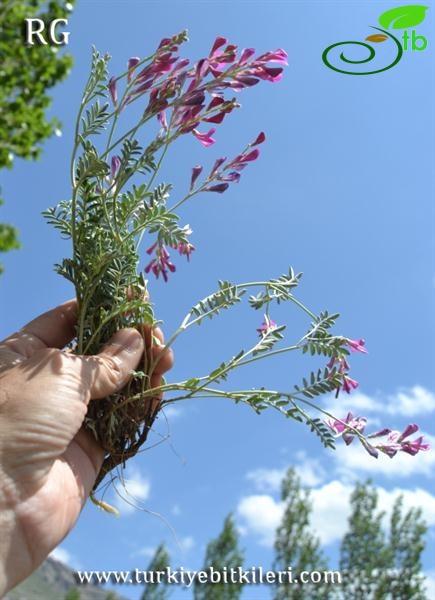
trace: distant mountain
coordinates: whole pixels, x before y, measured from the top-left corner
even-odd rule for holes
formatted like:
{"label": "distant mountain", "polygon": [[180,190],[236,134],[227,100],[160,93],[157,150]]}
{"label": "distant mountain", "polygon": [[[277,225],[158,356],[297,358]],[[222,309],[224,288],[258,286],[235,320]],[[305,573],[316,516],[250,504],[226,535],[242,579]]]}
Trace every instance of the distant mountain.
{"label": "distant mountain", "polygon": [[80,600],[107,600],[109,595],[110,600],[126,600],[126,598],[95,584],[85,584],[78,585],[74,577],[74,571],[64,564],[52,558],[47,558],[47,560],[27,579],[8,593],[3,600],[63,600],[65,596],[71,589],[76,588],[80,593]]}

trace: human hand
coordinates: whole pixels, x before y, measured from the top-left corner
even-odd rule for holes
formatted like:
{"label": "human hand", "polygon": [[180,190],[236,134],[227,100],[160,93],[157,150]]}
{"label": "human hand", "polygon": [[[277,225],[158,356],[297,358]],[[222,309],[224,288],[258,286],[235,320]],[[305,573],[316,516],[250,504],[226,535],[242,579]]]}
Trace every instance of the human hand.
{"label": "human hand", "polygon": [[[21,330],[0,343],[0,597],[30,574],[60,542],[74,525],[93,486],[102,464],[104,453],[95,440],[82,426],[89,400],[102,398],[122,388],[139,362],[144,350],[143,337],[134,329],[124,329],[115,334],[108,345],[96,356],[77,356],[61,350],[74,336],[74,327],[76,320],[76,301],[69,301],[35,319]],[[152,387],[158,386],[162,376],[172,365],[172,351],[166,351],[151,378]],[[161,331],[157,329],[152,332],[163,343]],[[159,354],[163,346],[153,345],[153,352]],[[149,330],[144,332],[147,339],[151,336]]]}

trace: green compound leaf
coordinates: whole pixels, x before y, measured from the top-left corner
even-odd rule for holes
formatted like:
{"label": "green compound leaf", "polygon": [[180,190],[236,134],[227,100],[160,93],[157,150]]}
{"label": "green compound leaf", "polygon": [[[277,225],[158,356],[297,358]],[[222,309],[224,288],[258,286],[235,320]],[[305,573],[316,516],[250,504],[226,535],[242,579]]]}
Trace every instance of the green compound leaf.
{"label": "green compound leaf", "polygon": [[379,23],[383,28],[387,29],[392,25],[392,29],[402,29],[410,27],[414,27],[421,23],[425,18],[425,14],[428,7],[420,5],[407,5],[388,10],[381,15],[379,19]]}

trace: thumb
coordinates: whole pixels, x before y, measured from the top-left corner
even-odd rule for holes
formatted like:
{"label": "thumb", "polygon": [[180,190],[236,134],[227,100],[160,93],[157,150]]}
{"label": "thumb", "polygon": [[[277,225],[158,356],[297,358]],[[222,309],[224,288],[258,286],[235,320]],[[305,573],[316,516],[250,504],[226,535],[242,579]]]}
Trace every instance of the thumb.
{"label": "thumb", "polygon": [[132,370],[136,368],[143,354],[144,348],[144,342],[142,336],[137,330],[131,328],[118,331],[111,339],[98,355],[89,357],[82,356],[83,366],[83,374],[89,383],[90,399],[96,399],[103,398],[115,392],[124,386],[127,382],[131,375]]}

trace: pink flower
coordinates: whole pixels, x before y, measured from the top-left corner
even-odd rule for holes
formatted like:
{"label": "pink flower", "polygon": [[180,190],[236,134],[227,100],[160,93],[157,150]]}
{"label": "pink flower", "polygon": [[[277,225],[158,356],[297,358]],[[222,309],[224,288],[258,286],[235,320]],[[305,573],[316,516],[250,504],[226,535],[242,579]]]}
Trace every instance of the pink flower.
{"label": "pink flower", "polygon": [[249,60],[255,53],[255,49],[253,48],[247,48],[242,51],[241,54],[238,64],[241,66],[245,65]]}
{"label": "pink flower", "polygon": [[256,329],[260,337],[265,337],[272,331],[277,328],[277,323],[271,319],[266,315],[264,315],[264,320],[260,327]]}
{"label": "pink flower", "polygon": [[264,63],[271,62],[281,63],[285,65],[288,64],[287,60],[288,56],[286,52],[282,49],[279,49],[265,53],[257,58],[255,62],[260,62]]}
{"label": "pink flower", "polygon": [[218,158],[215,162],[213,168],[210,173],[208,177],[210,179],[212,179],[215,175],[220,167],[227,159],[226,157],[220,157],[222,158]]}
{"label": "pink flower", "polygon": [[121,160],[120,160],[119,156],[113,156],[111,160],[111,173],[112,179],[114,179],[118,171],[121,164]]}
{"label": "pink flower", "polygon": [[325,422],[337,436],[341,436],[344,442],[348,445],[352,442],[355,436],[354,429],[362,434],[367,423],[367,419],[363,417],[354,417],[350,411],[345,419],[341,420],[328,418]]}
{"label": "pink flower", "polygon": [[278,82],[282,79],[283,73],[283,68],[279,67],[258,66],[252,70],[252,75],[259,78],[263,80],[269,81],[273,83]]}
{"label": "pink flower", "polygon": [[210,52],[210,57],[214,57],[219,49],[226,44],[228,40],[224,37],[218,36],[215,41]]}
{"label": "pink flower", "polygon": [[229,182],[233,182],[238,183],[240,180],[241,174],[235,171],[231,171],[228,175],[223,175],[218,177],[219,181]]}
{"label": "pink flower", "polygon": [[345,392],[349,394],[352,390],[352,389],[356,389],[359,385],[357,381],[353,379],[346,375],[343,375],[343,379],[342,388]]}
{"label": "pink flower", "polygon": [[164,110],[160,112],[159,112],[157,116],[157,118],[161,125],[164,130],[167,131],[168,127],[166,116],[166,111]]}
{"label": "pink flower", "polygon": [[255,140],[250,145],[250,146],[254,146],[262,144],[265,141],[266,137],[265,133],[264,132],[260,132]]}
{"label": "pink flower", "polygon": [[422,435],[414,440],[406,440],[406,438],[419,430],[418,424],[410,424],[405,428],[403,432],[387,430],[373,434],[369,437],[380,437],[388,433],[387,441],[374,445],[377,449],[391,457],[395,456],[397,452],[402,451],[411,455],[415,455],[420,451],[425,451],[430,449],[430,445],[424,442]]}
{"label": "pink flower", "polygon": [[200,133],[197,129],[193,129],[192,133],[200,142],[204,147],[208,147],[214,144],[216,142],[215,141],[211,136],[215,133],[216,129],[212,128],[206,133]]}
{"label": "pink flower", "polygon": [[365,345],[365,341],[364,339],[354,340],[349,339],[346,343],[350,348],[352,352],[355,352],[368,353],[366,348],[364,347]]}
{"label": "pink flower", "polygon": [[200,165],[196,165],[198,166],[193,167],[192,172],[190,188],[190,190],[191,192],[197,179],[201,173],[203,169],[204,168]]}
{"label": "pink flower", "polygon": [[127,64],[128,72],[128,82],[130,82],[133,76],[136,65],[140,62],[140,58],[138,57],[130,57]]}
{"label": "pink flower", "polygon": [[147,249],[147,253],[150,254],[155,250],[156,256],[148,264],[144,270],[146,274],[152,271],[157,279],[161,273],[165,282],[169,281],[168,280],[168,271],[175,272],[176,268],[174,264],[169,260],[170,256],[165,247],[161,242],[157,242]]}
{"label": "pink flower", "polygon": [[411,455],[416,455],[420,451],[426,451],[430,449],[430,445],[427,443],[423,443],[423,437],[421,436],[412,441],[408,441],[402,442],[402,446],[401,450]]}
{"label": "pink flower", "polygon": [[206,187],[203,191],[210,192],[214,192],[221,193],[225,192],[228,188],[229,187],[229,183],[221,183],[219,184],[218,184]]}
{"label": "pink flower", "polygon": [[237,171],[241,170],[246,167],[246,163],[256,160],[260,156],[260,151],[256,148],[248,153],[243,153],[235,157],[231,162],[227,164],[226,169],[231,168]]}
{"label": "pink flower", "polygon": [[187,260],[190,261],[190,256],[192,252],[196,249],[191,243],[187,242],[183,243],[180,243],[177,245],[173,247],[177,250],[178,250],[179,254],[183,256],[186,256]]}
{"label": "pink flower", "polygon": [[116,79],[113,75],[109,80],[108,87],[114,106],[116,106],[118,97],[117,94],[117,83]]}

